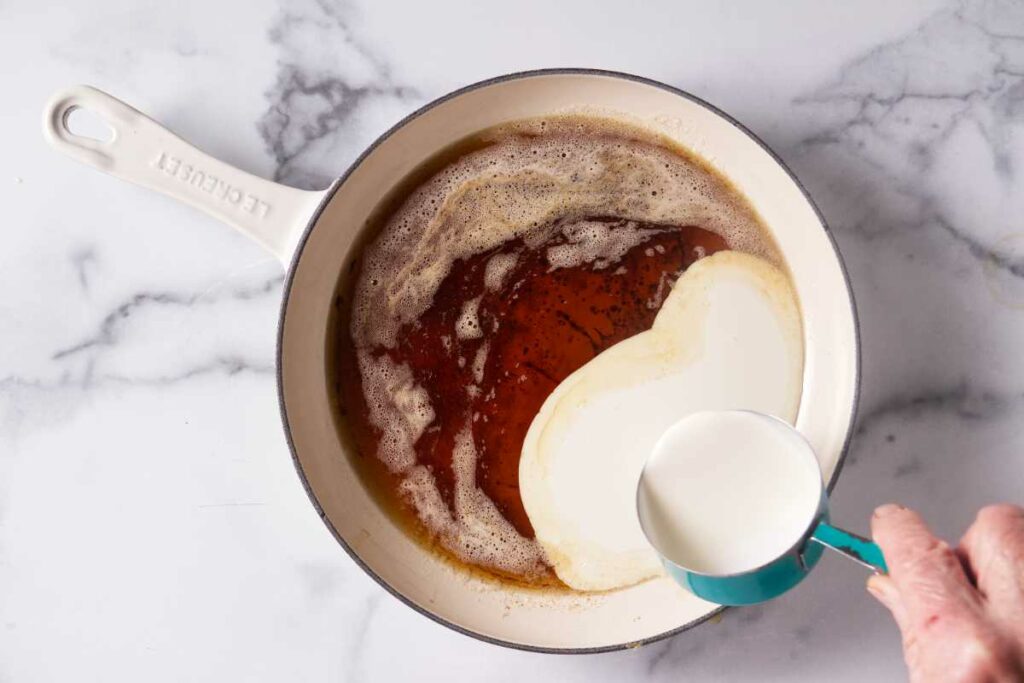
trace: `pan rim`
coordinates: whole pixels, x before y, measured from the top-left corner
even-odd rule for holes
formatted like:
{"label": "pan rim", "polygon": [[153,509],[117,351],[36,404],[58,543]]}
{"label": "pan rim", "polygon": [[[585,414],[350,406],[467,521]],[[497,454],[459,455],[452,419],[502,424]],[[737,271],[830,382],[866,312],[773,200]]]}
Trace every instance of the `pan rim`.
{"label": "pan rim", "polygon": [[438,624],[482,642],[517,650],[548,654],[595,654],[635,648],[660,641],[691,629],[719,615],[728,608],[721,607],[677,627],[640,640],[602,646],[563,648],[531,645],[493,637],[465,628],[422,607],[391,586],[362,560],[333,525],[320,504],[304,471],[292,436],[283,387],[283,347],[286,316],[298,263],[321,214],[339,189],[368,156],[399,130],[426,113],[452,99],[476,90],[505,82],[539,77],[572,75],[608,77],[648,85],[686,99],[714,113],[758,145],[789,177],[813,211],[830,244],[844,281],[853,323],[854,387],[846,435],[834,470],[825,491],[831,493],[844,466],[854,431],[860,399],[862,369],[860,324],[849,273],[832,231],[820,210],[800,180],[771,147],[737,120],[719,108],[684,90],[646,77],[624,72],[592,68],[555,67],[514,72],[476,82],[450,92],[420,107],[397,122],[373,141],[326,190],[320,204],[311,217],[297,243],[286,270],[278,318],[275,354],[275,374],[280,416],[286,440],[296,472],[313,507],[332,535],[354,562],[383,589],[412,609]]}

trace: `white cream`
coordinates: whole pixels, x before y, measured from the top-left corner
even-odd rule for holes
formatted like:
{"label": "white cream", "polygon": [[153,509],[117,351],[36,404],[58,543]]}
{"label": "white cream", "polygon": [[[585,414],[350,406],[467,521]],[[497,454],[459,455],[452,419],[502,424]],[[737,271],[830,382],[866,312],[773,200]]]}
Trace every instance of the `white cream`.
{"label": "white cream", "polygon": [[800,317],[795,295],[785,274],[764,260],[738,252],[721,252],[694,263],[673,287],[650,330],[611,347],[564,380],[544,403],[525,439],[520,465],[521,496],[539,541],[561,581],[578,590],[605,590],[633,584],[661,573],[658,557],[645,539],[636,514],[635,493],[642,465],[665,430],[684,416],[702,410],[749,409],[794,421],[801,393],[803,350]]}
{"label": "white cream", "polygon": [[720,411],[693,413],[669,429],[657,443],[646,466],[637,492],[638,511],[650,541],[663,555],[680,566],[700,573],[721,575],[753,570],[780,556],[800,540],[814,518],[821,497],[821,475],[812,449],[798,433],[774,418],[750,412]]}

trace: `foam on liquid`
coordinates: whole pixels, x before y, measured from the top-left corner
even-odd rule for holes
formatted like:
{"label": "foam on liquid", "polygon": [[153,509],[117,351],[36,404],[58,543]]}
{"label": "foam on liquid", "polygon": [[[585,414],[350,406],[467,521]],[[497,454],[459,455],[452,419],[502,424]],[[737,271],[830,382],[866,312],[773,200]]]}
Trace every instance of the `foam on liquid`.
{"label": "foam on liquid", "polygon": [[724,575],[753,570],[777,558],[798,542],[809,526],[817,510],[823,484],[814,453],[800,435],[764,415],[729,411],[695,413],[676,424],[659,440],[647,464],[638,492],[638,510],[652,543],[665,557],[685,568],[705,574]]}
{"label": "foam on liquid", "polygon": [[[393,362],[378,349],[395,348],[400,328],[414,323],[431,306],[434,296],[454,263],[518,238],[531,248],[560,233],[566,238],[545,253],[552,270],[587,264],[613,273],[616,262],[630,249],[650,238],[652,224],[701,227],[724,236],[730,247],[778,262],[774,247],[741,197],[717,176],[630,127],[601,120],[574,118],[521,122],[495,132],[493,144],[456,160],[411,194],[364,253],[361,273],[354,293],[350,326],[371,421],[381,435],[376,455],[401,481],[401,490],[424,525],[449,550],[464,561],[519,575],[529,575],[550,561],[539,543],[518,533],[474,482],[477,457],[469,415],[453,450],[454,491],[452,508],[443,501],[434,473],[416,463],[414,446],[435,417],[426,391],[414,382],[408,367]],[[449,335],[457,340],[486,338],[501,331],[482,328],[477,312],[479,299],[465,301]],[[488,289],[497,290],[516,263],[516,254],[497,254],[487,265],[485,280]],[[484,344],[475,357],[459,358],[460,368],[469,363],[478,378],[488,351]],[[656,310],[672,285],[667,280],[647,306]],[[625,219],[614,227],[588,218],[595,216]]]}

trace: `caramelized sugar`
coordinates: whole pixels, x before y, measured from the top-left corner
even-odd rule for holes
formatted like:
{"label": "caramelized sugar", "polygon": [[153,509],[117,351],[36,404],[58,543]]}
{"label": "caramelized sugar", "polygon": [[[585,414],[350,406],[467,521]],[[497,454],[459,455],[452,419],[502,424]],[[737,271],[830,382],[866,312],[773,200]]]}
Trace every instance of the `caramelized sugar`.
{"label": "caramelized sugar", "polygon": [[[526,432],[545,399],[561,381],[609,346],[650,328],[664,298],[678,275],[698,258],[728,247],[721,236],[698,227],[654,225],[603,217],[585,219],[603,224],[611,230],[641,230],[646,237],[615,261],[596,259],[567,267],[553,268],[549,259],[550,250],[567,244],[567,230],[554,230],[546,242],[529,247],[520,239],[510,240],[496,248],[455,262],[435,293],[431,305],[415,322],[401,326],[396,346],[372,348],[371,353],[410,367],[415,383],[428,391],[435,418],[415,443],[416,461],[428,467],[447,506],[454,508],[453,448],[458,434],[469,423],[477,450],[476,483],[522,536],[532,538],[534,534],[520,498],[518,476],[520,451]],[[411,526],[423,528],[399,493],[401,481],[375,458],[381,435],[371,422],[353,339],[347,324],[336,325],[335,367],[337,396],[368,480]],[[550,583],[553,574],[544,572],[523,578],[535,583]]]}

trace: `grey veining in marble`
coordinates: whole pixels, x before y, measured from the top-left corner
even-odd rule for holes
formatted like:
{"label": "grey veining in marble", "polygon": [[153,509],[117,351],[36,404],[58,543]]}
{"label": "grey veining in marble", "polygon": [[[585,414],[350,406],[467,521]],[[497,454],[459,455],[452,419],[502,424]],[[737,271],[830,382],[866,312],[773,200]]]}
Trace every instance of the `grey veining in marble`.
{"label": "grey veining in marble", "polygon": [[411,111],[425,101],[415,87],[395,82],[391,68],[376,46],[363,39],[350,27],[345,5],[312,0],[294,0],[284,4],[269,32],[270,41],[280,52],[275,83],[266,95],[270,106],[259,122],[260,133],[276,164],[274,179],[285,183],[309,189],[321,189],[338,175],[337,147],[349,141],[352,129],[383,106]]}
{"label": "grey veining in marble", "polygon": [[0,197],[5,208],[0,271],[0,681],[555,680],[898,680],[903,675],[897,634],[888,617],[864,592],[862,571],[830,558],[796,591],[767,606],[732,611],[688,634],[634,651],[586,657],[553,657],[503,650],[445,630],[393,600],[352,564],[321,525],[294,476],[280,429],[273,382],[273,346],[281,275],[276,263],[243,238],[182,206],[81,167],[46,150],[37,131],[40,107],[51,90],[86,81],[116,93],[228,162],[299,187],[324,188],[382,131],[420,105],[468,82],[530,67],[576,65],[628,70],[682,87],[724,108],[762,136],[799,176],[829,221],[850,272],[862,322],[864,369],[861,411],[847,466],[834,493],[834,515],[864,532],[871,508],[890,499],[918,507],[942,535],[955,540],[983,503],[1021,499],[1024,485],[1024,170],[1024,6],[1015,2],[649,3],[646,13],[625,2],[520,3],[514,7],[449,0],[426,3],[302,0],[59,3],[48,9],[27,0],[0,1],[1,120]]}

